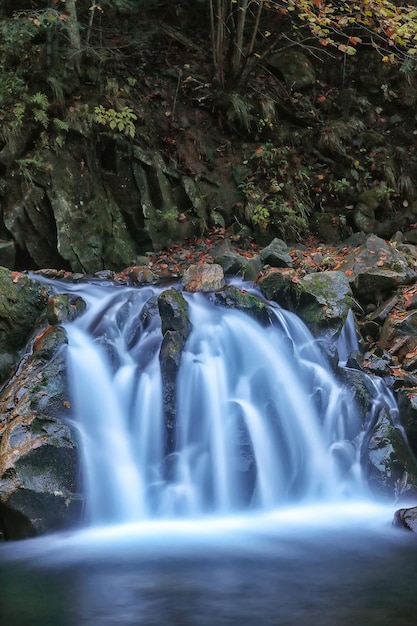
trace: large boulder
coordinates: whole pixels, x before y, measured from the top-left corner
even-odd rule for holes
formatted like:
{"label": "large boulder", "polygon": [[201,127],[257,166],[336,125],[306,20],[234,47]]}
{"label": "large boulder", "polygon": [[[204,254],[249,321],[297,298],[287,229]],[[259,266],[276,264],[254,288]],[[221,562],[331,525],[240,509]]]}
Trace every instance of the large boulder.
{"label": "large boulder", "polygon": [[0,393],[0,529],[6,539],[15,539],[71,527],[79,522],[82,508],[82,501],[79,491],[79,467],[76,435],[71,425],[71,406],[68,398],[65,368],[66,335],[61,327],[47,326],[35,340],[31,349],[20,364],[18,373]]}
{"label": "large boulder", "polygon": [[371,233],[366,239],[363,245],[353,250],[341,264],[338,269],[344,272],[348,278],[355,296],[361,303],[381,303],[395,289],[402,285],[408,284],[416,280],[417,276],[416,272],[410,268],[405,256],[385,241]]}
{"label": "large boulder", "polygon": [[315,335],[326,333],[333,335],[338,335],[343,327],[352,305],[352,292],[347,278],[341,271],[330,271],[308,274],[302,278],[298,277],[293,269],[270,268],[258,281],[258,285],[266,298],[275,301],[283,307],[296,313],[306,324]]}
{"label": "large boulder", "polygon": [[314,84],[316,79],[314,70],[310,60],[303,52],[295,48],[290,48],[273,54],[268,60],[269,65],[275,70],[278,70],[282,75],[287,86],[290,90],[298,91]]}
{"label": "large boulder", "polygon": [[316,336],[326,331],[330,331],[332,335],[337,336],[343,328],[352,305],[352,292],[347,277],[341,271],[327,271],[305,275],[298,283],[293,283],[298,302],[296,309],[296,313],[305,323]]}
{"label": "large boulder", "polygon": [[285,308],[291,308],[295,304],[293,301],[293,284],[297,279],[295,270],[291,268],[281,268],[269,267],[258,280],[257,284],[266,300],[273,300]]}
{"label": "large boulder", "polygon": [[215,263],[222,267],[226,275],[238,275],[244,280],[253,282],[257,280],[261,273],[264,262],[260,255],[248,258],[240,254],[234,250],[229,240],[226,239],[212,249],[211,254],[213,256]]}
{"label": "large boulder", "polygon": [[412,478],[416,475],[417,466],[414,458],[411,453],[404,433],[399,424],[394,421],[388,409],[384,406],[380,411],[369,438],[367,448],[367,454],[368,462],[366,466],[366,474],[369,486],[378,495],[401,495],[412,492],[416,496],[416,486]]}
{"label": "large boulder", "polygon": [[288,251],[288,247],[286,243],[282,240],[275,237],[268,246],[261,250],[260,255],[259,255],[264,264],[269,265],[273,267],[292,267],[292,259]]}
{"label": "large boulder", "polygon": [[10,373],[18,358],[19,352],[25,345],[36,326],[48,300],[49,294],[47,288],[39,283],[20,273],[13,272],[0,266],[0,381],[4,380]]}

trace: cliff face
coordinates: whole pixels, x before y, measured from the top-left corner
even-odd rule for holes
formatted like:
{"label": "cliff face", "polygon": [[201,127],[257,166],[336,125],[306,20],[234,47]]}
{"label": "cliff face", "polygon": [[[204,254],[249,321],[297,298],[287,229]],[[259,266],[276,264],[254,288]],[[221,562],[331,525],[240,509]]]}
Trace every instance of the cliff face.
{"label": "cliff face", "polygon": [[[11,53],[3,43],[0,70],[10,89],[3,94],[0,154],[0,263],[11,268],[55,267],[90,273],[106,268],[119,269],[137,261],[137,256],[201,234],[209,226],[233,227],[233,232],[252,233],[264,245],[277,235],[290,243],[313,233],[326,242],[337,242],[358,230],[390,238],[400,228],[412,244],[416,237],[412,226],[417,219],[414,112],[417,95],[415,72],[412,65],[386,66],[372,49],[360,49],[355,57],[322,59],[297,48],[275,53],[253,71],[243,83],[222,90],[215,81],[206,24],[194,22],[188,14],[163,9],[164,24],[151,4],[148,11],[113,14],[107,9],[100,19],[100,28],[91,31],[91,53],[84,57],[80,76],[68,69],[62,40],[56,35],[54,57],[48,60],[40,31],[36,30],[26,33],[33,55],[25,64],[16,63],[17,46]],[[23,23],[5,12],[0,24],[7,35]]]}

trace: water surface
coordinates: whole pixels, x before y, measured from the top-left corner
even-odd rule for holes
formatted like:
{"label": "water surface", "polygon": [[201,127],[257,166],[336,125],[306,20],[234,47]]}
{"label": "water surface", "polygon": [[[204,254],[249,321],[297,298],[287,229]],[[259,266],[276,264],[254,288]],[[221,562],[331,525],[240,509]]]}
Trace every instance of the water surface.
{"label": "water surface", "polygon": [[398,626],[415,624],[415,592],[417,576],[417,538],[413,534],[393,529],[391,523],[393,507],[364,504],[282,511],[263,516],[206,520],[199,522],[166,521],[91,529],[77,533],[58,535],[4,545],[0,549],[0,624],[14,626],[142,625],[150,626],[176,625],[181,626],[243,625]]}

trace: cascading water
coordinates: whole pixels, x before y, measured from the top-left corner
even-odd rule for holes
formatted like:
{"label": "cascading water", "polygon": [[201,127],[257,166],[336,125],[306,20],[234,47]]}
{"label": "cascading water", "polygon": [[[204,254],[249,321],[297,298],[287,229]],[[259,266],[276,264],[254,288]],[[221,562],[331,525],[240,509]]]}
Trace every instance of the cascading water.
{"label": "cascading water", "polygon": [[[87,303],[87,312],[66,327],[69,339],[68,364],[71,386],[70,399],[83,447],[86,496],[90,527],[0,545],[0,623],[40,626],[47,624],[153,625],[270,624],[366,624],[370,626],[413,624],[415,614],[415,586],[417,555],[415,535],[392,528],[392,506],[379,504],[368,496],[358,460],[379,421],[389,414],[396,426],[397,410],[393,398],[379,379],[368,378],[362,372],[342,371],[341,380],[359,377],[373,401],[363,431],[350,389],[339,383],[310,333],[296,317],[275,307],[269,309],[272,324],[266,329],[241,312],[212,305],[210,296],[186,294],[193,328],[184,348],[176,388],[178,397],[175,435],[170,427],[174,414],[166,403],[167,369],[159,364],[162,335],[157,300],[161,290],[94,284],[54,283],[56,291],[80,294]],[[341,364],[357,348],[352,317],[337,343]]]}
{"label": "cascading water", "polygon": [[68,359],[73,408],[81,435],[84,460],[88,517],[91,523],[114,523],[157,518],[194,517],[217,514],[229,515],[244,511],[264,511],[291,504],[356,498],[364,493],[359,459],[362,436],[359,414],[348,390],[337,381],[309,331],[297,317],[278,308],[271,308],[272,324],[266,329],[243,313],[214,305],[203,294],[186,294],[193,328],[185,347],[177,380],[176,448],[167,456],[159,354],[162,338],[159,315],[154,312],[157,290],[89,285],[77,288],[88,304],[86,313],[67,326],[69,341]]}

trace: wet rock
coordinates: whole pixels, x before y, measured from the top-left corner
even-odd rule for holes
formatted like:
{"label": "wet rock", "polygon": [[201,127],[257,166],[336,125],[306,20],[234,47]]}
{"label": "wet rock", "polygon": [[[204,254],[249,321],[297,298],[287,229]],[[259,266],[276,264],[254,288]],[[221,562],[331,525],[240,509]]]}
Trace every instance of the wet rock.
{"label": "wet rock", "polygon": [[260,252],[260,257],[264,264],[269,265],[273,267],[292,267],[292,261],[291,257],[288,252],[288,247],[285,242],[275,237],[269,245]]}
{"label": "wet rock", "polygon": [[417,459],[417,385],[413,386],[407,384],[407,387],[399,389],[396,397],[401,418],[401,422],[406,434],[411,449],[416,457]]}
{"label": "wet rock", "polygon": [[163,393],[163,402],[167,434],[166,454],[173,453],[175,447],[175,433],[177,401],[176,396],[176,382],[181,360],[182,352],[191,329],[191,324],[188,313],[188,305],[181,292],[171,288],[161,293],[158,299],[158,307],[161,319],[163,338],[159,358],[161,369]]}
{"label": "wet rock", "polygon": [[391,367],[393,364],[393,360],[391,355],[387,352],[378,347],[375,351],[369,351],[364,354],[361,363],[362,367],[367,369],[366,371],[377,375],[382,377],[387,376],[391,373]]}
{"label": "wet rock", "polygon": [[243,270],[242,275],[243,280],[251,282],[255,282],[259,277],[262,271],[263,264],[260,256],[256,256],[250,259],[249,259]]}
{"label": "wet rock", "polygon": [[417,507],[411,507],[409,508],[403,508],[396,511],[394,515],[393,524],[394,527],[401,528],[417,533]]}
{"label": "wet rock", "polygon": [[16,539],[70,527],[79,524],[82,506],[82,498],[79,492],[78,446],[75,432],[70,425],[71,408],[68,400],[65,361],[66,334],[61,327],[48,327],[37,338],[31,351],[22,360],[17,373],[0,394],[0,527],[6,539]]}
{"label": "wet rock", "polygon": [[47,305],[47,317],[49,324],[56,325],[71,321],[72,321],[85,311],[86,305],[83,299],[79,296],[74,296],[74,294],[56,294],[49,299]]}
{"label": "wet rock", "polygon": [[184,339],[187,338],[191,330],[191,323],[189,318],[187,302],[180,291],[173,289],[162,291],[158,298],[158,305],[159,313],[161,318],[162,330],[163,336],[168,331],[174,331],[179,332]]}
{"label": "wet rock", "polygon": [[267,326],[271,322],[269,310],[265,303],[255,296],[246,292],[244,292],[233,286],[231,286],[220,292],[213,294],[212,299],[214,302],[228,308],[232,308],[237,309],[247,314],[261,324]]}
{"label": "wet rock", "polygon": [[38,173],[24,195],[16,188],[16,194],[9,197],[4,209],[4,220],[8,230],[13,236],[20,249],[26,253],[38,267],[59,267],[90,274],[103,269],[119,269],[130,265],[138,252],[136,245],[128,231],[121,211],[111,194],[107,192],[100,175],[100,166],[95,152],[85,137],[74,132],[69,140],[68,149],[54,152],[46,149],[38,156],[50,165]]}
{"label": "wet rock", "polygon": [[0,380],[4,380],[11,372],[12,367],[16,363],[19,351],[23,348],[38,322],[49,297],[48,289],[22,274],[0,267]]}
{"label": "wet rock", "polygon": [[296,278],[295,270],[289,268],[282,269],[274,268],[269,268],[260,279],[258,279],[257,284],[265,298],[268,300],[273,300],[285,308],[291,308],[294,303],[295,305],[294,298],[292,297],[293,281]]}
{"label": "wet rock", "polygon": [[365,468],[369,486],[377,495],[390,495],[394,493],[398,496],[407,493],[417,493],[413,477],[416,475],[417,466],[403,432],[386,407],[382,407],[380,411],[367,443],[367,455],[368,463]]}
{"label": "wet rock", "polygon": [[371,302],[379,304],[395,289],[401,285],[408,284],[417,279],[417,274],[410,268],[406,259],[400,252],[380,238],[372,234],[366,237],[364,244],[357,249],[352,251],[344,261],[340,264],[339,269],[345,273],[348,278],[355,296],[362,303],[366,304]]}
{"label": "wet rock", "polygon": [[183,276],[182,281],[185,291],[195,292],[198,291],[208,292],[217,291],[223,288],[225,284],[224,273],[222,267],[217,264],[202,264],[200,265],[192,265],[188,267]]}
{"label": "wet rock", "polygon": [[322,333],[325,329],[331,329],[332,334],[338,335],[345,323],[348,314],[352,306],[352,292],[347,277],[340,271],[327,271],[306,275],[297,283],[293,284],[293,288],[296,294],[298,302],[296,312],[315,335]]}
{"label": "wet rock", "polygon": [[[158,250],[193,236],[202,231],[206,216],[207,201],[202,193],[190,178],[182,178],[178,172],[168,169],[159,151],[146,153],[136,145],[133,150],[133,173],[139,195],[139,202],[146,232],[152,243],[154,249]],[[189,210],[191,205],[194,210],[192,215]],[[176,182],[175,187],[172,183],[173,178]]]}

